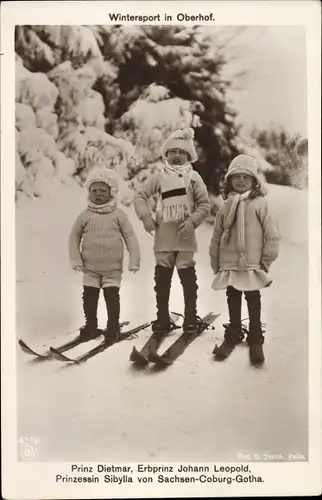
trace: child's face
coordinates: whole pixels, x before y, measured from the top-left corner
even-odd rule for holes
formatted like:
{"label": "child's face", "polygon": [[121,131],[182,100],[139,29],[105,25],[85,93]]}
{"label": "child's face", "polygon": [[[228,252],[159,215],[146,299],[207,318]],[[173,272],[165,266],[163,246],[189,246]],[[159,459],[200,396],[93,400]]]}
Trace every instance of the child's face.
{"label": "child's face", "polygon": [[170,164],[173,165],[181,166],[188,162],[189,158],[189,154],[185,151],[181,149],[177,148],[175,149],[171,149],[167,151],[167,155],[166,155]]}
{"label": "child's face", "polygon": [[253,177],[250,175],[242,173],[233,174],[231,177],[231,181],[232,189],[236,192],[241,194],[252,189],[253,185]]}
{"label": "child's face", "polygon": [[102,205],[108,202],[111,198],[110,187],[106,184],[103,182],[94,182],[90,185],[89,190],[89,197],[91,202],[97,205]]}

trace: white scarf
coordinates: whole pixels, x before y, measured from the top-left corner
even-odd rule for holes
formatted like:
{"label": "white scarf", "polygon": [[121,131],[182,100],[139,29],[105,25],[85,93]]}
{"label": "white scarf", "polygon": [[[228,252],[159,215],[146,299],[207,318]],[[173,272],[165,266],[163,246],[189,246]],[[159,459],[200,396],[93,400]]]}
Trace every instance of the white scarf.
{"label": "white scarf", "polygon": [[183,221],[190,212],[187,195],[187,189],[191,180],[193,169],[190,162],[180,166],[170,165],[166,159],[161,178],[160,186],[161,188],[161,199],[158,208],[162,212],[163,222],[178,222]]}
{"label": "white scarf", "polygon": [[113,211],[117,208],[117,202],[113,197],[110,201],[102,205],[98,205],[88,200],[88,209],[93,212],[103,214],[109,213]]}
{"label": "white scarf", "polygon": [[227,202],[224,216],[223,223],[224,232],[222,237],[222,241],[228,243],[230,236],[230,230],[236,219],[237,231],[237,251],[242,254],[239,263],[241,267],[246,267],[246,259],[244,253],[246,249],[245,242],[245,200],[247,200],[251,191],[251,190],[241,194],[233,192],[229,195]]}

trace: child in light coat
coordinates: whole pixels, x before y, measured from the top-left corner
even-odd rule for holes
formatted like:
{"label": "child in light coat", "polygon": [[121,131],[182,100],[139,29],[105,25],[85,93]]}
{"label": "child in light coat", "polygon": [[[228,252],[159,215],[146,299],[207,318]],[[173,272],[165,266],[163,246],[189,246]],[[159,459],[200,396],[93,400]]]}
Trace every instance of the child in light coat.
{"label": "child in light coat", "polygon": [[69,253],[72,270],[83,272],[83,306],[86,323],[80,330],[80,335],[84,341],[98,336],[97,325],[97,312],[100,289],[102,288],[107,310],[108,320],[106,332],[106,340],[118,340],[120,331],[119,327],[120,305],[119,289],[121,284],[124,253],[124,241],[129,253],[129,270],[134,273],[140,269],[140,253],[139,244],[131,224],[125,212],[118,207],[116,197],[118,190],[117,178],[114,172],[104,167],[91,169],[86,182],[88,193],[88,207],[80,213],[71,230],[69,241]]}
{"label": "child in light coat", "polygon": [[223,344],[214,348],[214,353],[218,359],[224,359],[228,357],[234,348],[243,338],[241,319],[242,292],[244,292],[249,312],[249,329],[247,340],[250,350],[250,359],[253,364],[260,364],[264,362],[264,355],[262,345],[264,341],[261,320],[261,300],[260,289],[269,286],[271,282],[268,273],[271,264],[278,257],[279,237],[277,225],[269,210],[268,203],[265,197],[266,191],[258,174],[256,159],[246,155],[238,155],[231,163],[225,178],[224,191],[223,196],[225,201],[217,214],[209,251],[211,262],[211,266],[215,275],[213,286],[215,290],[226,289],[229,317],[230,321],[226,328]]}
{"label": "child in light coat", "polygon": [[[209,214],[210,206],[207,190],[205,185],[199,174],[193,170],[192,163],[198,159],[193,142],[194,133],[192,129],[176,131],[169,136],[162,147],[162,156],[164,163],[163,170],[153,175],[136,195],[134,200],[135,210],[146,231],[151,233],[155,232],[154,249],[156,262],[154,275],[157,311],[157,318],[152,327],[154,332],[168,332],[170,327],[169,306],[169,298],[174,267],[176,266],[183,289],[185,308],[183,328],[185,332],[195,332],[197,328],[197,278],[195,268],[194,254],[197,249],[195,230]],[[149,200],[156,195],[157,199],[156,214],[152,213],[149,207]]]}

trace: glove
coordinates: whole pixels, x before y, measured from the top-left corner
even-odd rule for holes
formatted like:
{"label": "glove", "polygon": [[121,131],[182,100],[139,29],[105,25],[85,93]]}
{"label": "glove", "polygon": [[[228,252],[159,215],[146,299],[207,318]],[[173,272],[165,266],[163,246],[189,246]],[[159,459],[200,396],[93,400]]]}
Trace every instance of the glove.
{"label": "glove", "polygon": [[270,266],[266,263],[262,261],[261,263],[261,267],[267,274],[269,270],[269,268]]}
{"label": "glove", "polygon": [[148,233],[152,234],[152,233],[155,229],[156,228],[156,224],[154,220],[151,216],[149,216],[142,220],[145,229]]}
{"label": "glove", "polygon": [[194,226],[192,221],[188,219],[180,225],[178,230],[178,234],[181,239],[185,239],[190,235],[192,234],[194,230]]}

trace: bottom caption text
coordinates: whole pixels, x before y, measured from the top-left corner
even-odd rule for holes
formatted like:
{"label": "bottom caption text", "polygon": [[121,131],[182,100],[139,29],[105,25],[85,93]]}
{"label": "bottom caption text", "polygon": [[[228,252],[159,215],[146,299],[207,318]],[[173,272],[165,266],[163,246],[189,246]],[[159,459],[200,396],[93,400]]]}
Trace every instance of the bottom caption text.
{"label": "bottom caption text", "polygon": [[134,467],[130,466],[122,466],[98,464],[94,466],[77,465],[73,464],[70,468],[69,472],[64,474],[56,474],[55,482],[60,484],[73,483],[111,483],[120,484],[133,483],[140,484],[155,483],[160,484],[165,483],[224,483],[228,484],[239,483],[264,483],[263,477],[252,473],[250,465],[213,465],[209,466],[193,465],[159,465],[139,464]]}

